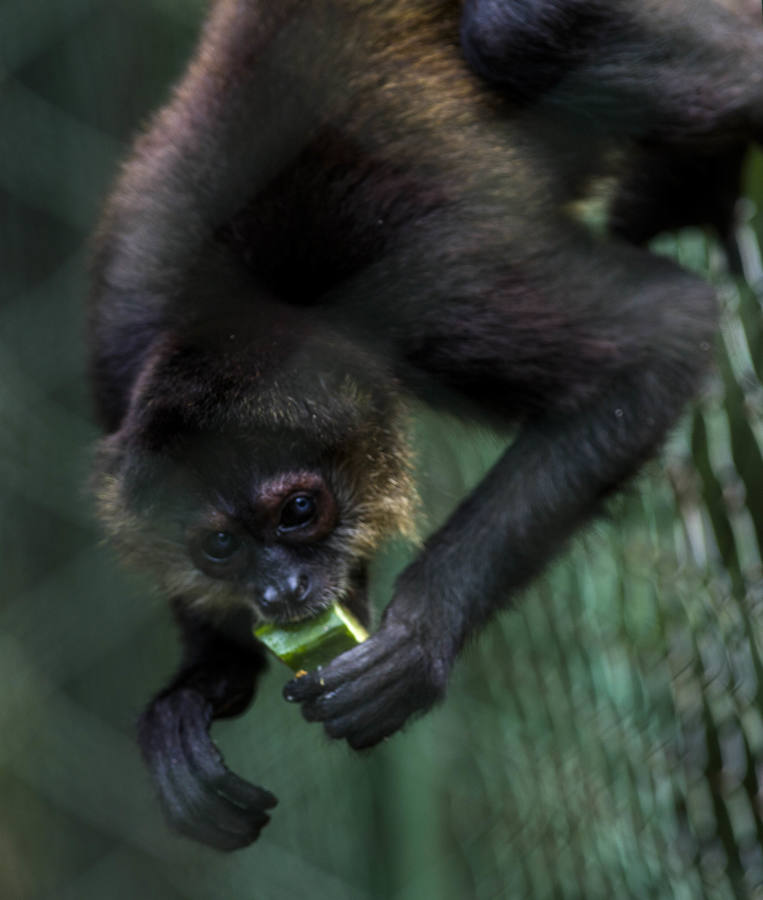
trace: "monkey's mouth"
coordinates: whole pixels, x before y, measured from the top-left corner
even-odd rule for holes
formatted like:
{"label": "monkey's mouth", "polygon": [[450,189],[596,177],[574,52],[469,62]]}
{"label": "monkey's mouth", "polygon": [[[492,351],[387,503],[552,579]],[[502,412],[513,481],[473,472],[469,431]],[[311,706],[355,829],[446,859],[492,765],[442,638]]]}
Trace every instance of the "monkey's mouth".
{"label": "monkey's mouth", "polygon": [[317,601],[312,601],[297,607],[285,603],[281,608],[264,610],[255,601],[255,616],[260,623],[279,625],[293,625],[308,621],[318,616],[331,606],[333,602],[331,598]]}
{"label": "monkey's mouth", "polygon": [[319,616],[334,604],[346,607],[362,621],[367,618],[364,611],[364,591],[360,585],[350,583],[340,586],[332,585],[319,592],[312,593],[298,602],[286,600],[276,604],[263,604],[254,599],[253,606],[256,620],[261,624],[290,625],[306,622]]}
{"label": "monkey's mouth", "polygon": [[348,591],[330,590],[329,589],[310,593],[298,600],[282,598],[275,602],[264,603],[258,598],[254,599],[253,604],[255,615],[260,622],[278,625],[290,625],[308,621],[318,616],[336,602],[343,602]]}

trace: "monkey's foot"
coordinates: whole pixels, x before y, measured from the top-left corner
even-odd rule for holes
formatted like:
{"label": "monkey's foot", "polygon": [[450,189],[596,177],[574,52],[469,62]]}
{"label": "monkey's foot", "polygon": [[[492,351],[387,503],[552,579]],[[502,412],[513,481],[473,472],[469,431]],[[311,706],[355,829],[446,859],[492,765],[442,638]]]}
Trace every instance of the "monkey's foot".
{"label": "monkey's foot", "polygon": [[285,700],[302,703],[302,712],[307,721],[321,721],[331,738],[344,739],[355,749],[371,747],[400,728],[412,714],[425,711],[444,695],[450,664],[434,655],[417,634],[401,622],[387,619],[378,632],[363,643],[339,656],[330,663],[289,682],[284,689]]}

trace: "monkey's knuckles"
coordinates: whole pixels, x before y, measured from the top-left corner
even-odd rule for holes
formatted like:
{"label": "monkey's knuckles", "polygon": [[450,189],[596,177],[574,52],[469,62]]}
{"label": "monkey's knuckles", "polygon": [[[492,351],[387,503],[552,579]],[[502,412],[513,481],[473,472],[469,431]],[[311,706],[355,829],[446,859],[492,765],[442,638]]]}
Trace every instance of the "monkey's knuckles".
{"label": "monkey's knuckles", "polygon": [[303,716],[310,722],[323,722],[327,735],[335,739],[346,739],[355,750],[372,746],[401,728],[411,715],[425,711],[444,695],[446,677],[440,677],[442,667],[436,665],[424,649],[426,645],[405,628],[397,624],[376,634],[366,643],[374,645],[355,648],[339,657],[326,667],[287,685],[284,692],[287,699],[301,703]]}

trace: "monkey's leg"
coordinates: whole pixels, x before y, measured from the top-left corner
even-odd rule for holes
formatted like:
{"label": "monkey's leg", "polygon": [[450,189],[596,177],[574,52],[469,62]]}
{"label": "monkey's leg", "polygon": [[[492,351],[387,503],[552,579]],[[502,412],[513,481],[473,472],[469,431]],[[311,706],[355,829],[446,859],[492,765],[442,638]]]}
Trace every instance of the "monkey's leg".
{"label": "monkey's leg", "polygon": [[663,230],[690,225],[712,225],[735,261],[733,240],[734,214],[747,142],[763,139],[763,19],[741,6],[737,15],[712,0],[670,0],[658,3],[585,0],[466,0],[462,27],[464,52],[474,69],[520,101],[566,118],[589,131],[635,139],[628,153],[628,166],[612,207],[610,223],[616,233],[639,244]]}
{"label": "monkey's leg", "polygon": [[278,801],[268,791],[250,784],[228,770],[208,733],[213,719],[239,715],[249,706],[254,694],[256,679],[266,665],[263,648],[254,642],[245,628],[240,636],[230,636],[194,619],[190,614],[178,609],[177,614],[183,633],[184,655],[180,669],[170,684],[153,699],[139,720],[138,737],[143,756],[154,780],[164,812],[174,828],[187,836],[222,850],[233,850],[247,845],[257,838],[261,829],[269,820],[267,812]]}
{"label": "monkey's leg", "polygon": [[727,10],[713,0],[677,0],[633,3],[628,0],[465,0],[462,24],[462,43],[466,57],[475,70],[519,100],[544,103],[544,107],[583,117],[589,127],[631,136],[671,140],[713,136],[763,139],[763,22],[752,28],[748,19]]}
{"label": "monkey's leg", "polygon": [[[377,633],[324,668],[286,685],[285,697],[302,703],[306,719],[322,721],[330,736],[346,738],[353,747],[371,746],[442,696],[453,661],[466,639],[512,598],[562,548],[567,538],[652,454],[695,390],[709,359],[715,319],[715,299],[710,287],[665,261],[628,246],[562,239],[536,262],[527,256],[479,287],[475,279],[476,258],[430,273],[426,302],[417,310],[423,321],[408,321],[409,357],[443,383],[492,408],[502,396],[510,407],[525,403],[525,424],[516,441],[444,526],[428,540],[421,555],[402,573]],[[472,283],[476,295],[455,300],[448,292]],[[495,247],[486,254],[500,259]]]}

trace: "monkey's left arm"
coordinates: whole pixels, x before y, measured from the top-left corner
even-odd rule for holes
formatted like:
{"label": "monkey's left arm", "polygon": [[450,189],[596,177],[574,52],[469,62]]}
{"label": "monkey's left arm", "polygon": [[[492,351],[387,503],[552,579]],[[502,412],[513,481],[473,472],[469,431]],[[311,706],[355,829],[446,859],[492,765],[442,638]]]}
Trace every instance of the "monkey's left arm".
{"label": "monkey's left arm", "polygon": [[[418,307],[419,324],[408,323],[408,358],[446,384],[495,409],[525,403],[525,425],[515,442],[443,527],[429,539],[422,554],[401,574],[379,630],[366,642],[285,687],[286,699],[302,703],[305,718],[323,722],[329,736],[347,739],[354,748],[369,747],[401,727],[412,714],[425,710],[443,695],[450,670],[465,641],[524,586],[562,548],[567,538],[653,453],[693,392],[710,358],[716,305],[712,288],[672,264],[626,245],[579,239],[572,233],[543,241],[555,266],[528,257],[503,269],[489,260],[511,259],[513,251],[487,247],[480,266],[482,285],[474,281],[481,250],[460,267],[444,266],[424,281],[433,303]],[[462,291],[462,299],[448,298],[448,291]]]}

